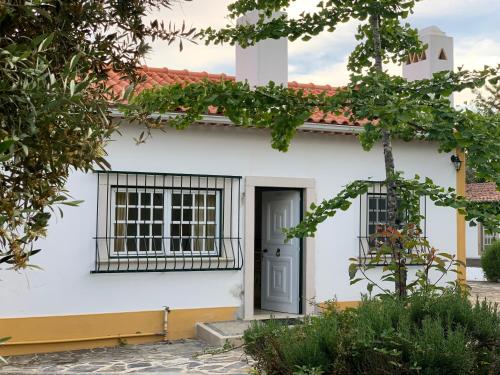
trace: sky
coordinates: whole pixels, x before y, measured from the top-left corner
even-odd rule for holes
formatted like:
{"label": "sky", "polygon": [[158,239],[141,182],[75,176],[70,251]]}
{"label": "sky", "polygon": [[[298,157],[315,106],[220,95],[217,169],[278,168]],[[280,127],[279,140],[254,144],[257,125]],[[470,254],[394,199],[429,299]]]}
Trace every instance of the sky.
{"label": "sky", "polygon": [[[478,69],[486,65],[496,65],[500,63],[500,0],[423,0],[416,6],[414,14],[407,19],[414,27],[419,28],[436,25],[448,35],[454,37],[455,68],[461,66],[467,69]],[[307,83],[342,85],[347,83],[349,75],[346,66],[348,56],[356,43],[354,36],[357,23],[351,22],[341,26],[333,33],[325,32],[307,42],[297,41],[289,44],[289,80]],[[234,47],[228,45],[220,46],[186,43],[181,53],[176,45],[168,46],[165,42],[155,41],[152,45],[153,49],[144,62],[148,66],[218,73],[234,74]],[[175,1],[171,10],[162,10],[153,17],[177,24],[185,22],[187,26],[202,28],[209,26],[222,27],[232,22],[227,17],[227,6],[232,0],[194,0],[190,1]],[[288,10],[289,17],[295,17],[305,10],[313,11],[318,0],[297,0]],[[471,99],[471,94],[466,92],[455,97],[455,103],[460,104]],[[392,74],[400,74],[401,68],[392,65],[389,69]]]}

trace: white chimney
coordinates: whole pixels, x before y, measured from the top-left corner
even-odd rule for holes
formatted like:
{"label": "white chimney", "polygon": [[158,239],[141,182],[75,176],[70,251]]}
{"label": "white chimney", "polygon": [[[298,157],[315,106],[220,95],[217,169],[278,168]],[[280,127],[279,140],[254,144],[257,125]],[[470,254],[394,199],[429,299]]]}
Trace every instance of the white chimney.
{"label": "white chimney", "polygon": [[403,66],[403,76],[410,81],[421,79],[428,79],[432,78],[432,74],[438,72],[446,70],[453,71],[454,66],[453,59],[453,38],[448,36],[436,26],[430,26],[419,31],[420,40],[427,45],[427,50],[421,54],[410,55],[407,61]]}
{"label": "white chimney", "polygon": [[[288,42],[287,38],[281,38],[279,39],[267,39],[259,42],[254,45],[244,49],[237,45],[236,48],[236,81],[243,81],[247,80],[251,87],[260,86],[265,86],[271,81],[282,85],[287,86],[288,82]],[[239,18],[237,24],[254,24],[259,20],[259,15],[258,11],[252,11]],[[277,12],[272,17],[279,17],[285,13]]]}

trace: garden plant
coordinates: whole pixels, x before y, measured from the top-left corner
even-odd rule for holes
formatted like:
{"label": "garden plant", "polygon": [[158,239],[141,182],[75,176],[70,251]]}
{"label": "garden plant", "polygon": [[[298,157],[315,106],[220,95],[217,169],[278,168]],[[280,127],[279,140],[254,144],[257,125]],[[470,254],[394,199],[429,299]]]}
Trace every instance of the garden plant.
{"label": "garden plant", "polygon": [[481,256],[481,266],[488,281],[496,282],[500,282],[500,241],[497,240],[485,248],[483,253]]}

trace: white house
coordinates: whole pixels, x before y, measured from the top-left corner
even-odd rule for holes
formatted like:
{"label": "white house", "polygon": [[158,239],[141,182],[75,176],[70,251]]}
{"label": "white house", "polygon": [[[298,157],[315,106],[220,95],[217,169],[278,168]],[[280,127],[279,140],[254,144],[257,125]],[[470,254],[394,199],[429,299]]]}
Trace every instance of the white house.
{"label": "white house", "polygon": [[[481,224],[473,225],[468,224],[466,227],[466,243],[467,280],[476,281],[484,281],[485,279],[481,265],[480,259],[485,247],[489,245],[496,240],[500,240],[500,233],[489,233]],[[496,190],[496,183],[470,183],[466,188],[467,196],[470,200],[478,202],[496,202],[500,201],[500,192]]]}
{"label": "white house", "polygon": [[[122,121],[120,131],[107,149],[112,172],[72,173],[67,186],[72,197],[85,200],[81,207],[65,209],[63,219],[52,219],[47,238],[39,243],[43,251],[32,260],[44,270],[0,271],[0,336],[13,336],[0,350],[0,354],[17,354],[193,337],[195,322],[251,318],[261,314],[303,314],[315,311],[311,301],[320,302],[335,298],[341,306],[355,305],[365,285],[350,286],[348,274],[349,257],[371,257],[368,239],[376,225],[385,222],[386,202],[384,190],[375,181],[369,193],[356,200],[349,210],[320,225],[316,237],[284,243],[280,228],[298,223],[309,205],[334,196],[347,183],[358,179],[384,180],[384,164],[381,144],[368,153],[363,151],[356,136],[362,129],[341,116],[312,116],[301,128],[286,154],[271,149],[268,130],[234,127],[223,114],[209,113],[198,123],[186,130],[156,131],[146,144],[137,146],[133,140],[143,128]],[[248,80],[257,85],[274,78],[279,83],[287,84],[287,41],[267,41],[236,53],[236,77],[144,67],[148,87],[176,82],[195,82],[203,78]],[[437,144],[419,141],[409,142],[395,141],[394,146],[396,168],[412,178],[416,174],[430,177],[439,185],[456,188],[465,195],[465,168],[456,171],[449,154],[439,153]],[[436,247],[465,259],[464,221],[452,209],[433,206],[431,201],[421,200],[425,234]],[[434,27],[421,32],[429,47],[425,56],[413,57],[404,68],[405,75],[412,79],[428,77],[436,70],[453,69],[451,39]],[[291,82],[289,86],[314,91],[335,91],[333,87]],[[123,85],[114,76],[110,84]]]}

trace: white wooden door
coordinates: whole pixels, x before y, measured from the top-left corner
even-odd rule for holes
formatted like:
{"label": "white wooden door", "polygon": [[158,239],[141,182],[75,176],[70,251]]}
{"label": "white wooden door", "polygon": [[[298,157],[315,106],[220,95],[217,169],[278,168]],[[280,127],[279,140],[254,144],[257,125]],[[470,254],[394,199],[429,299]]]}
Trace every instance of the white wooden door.
{"label": "white wooden door", "polygon": [[299,314],[299,288],[300,266],[300,241],[296,238],[285,243],[281,229],[297,225],[300,220],[300,192],[291,190],[267,191],[262,193],[262,252],[263,256],[262,263],[261,288],[261,308],[265,310]]}

